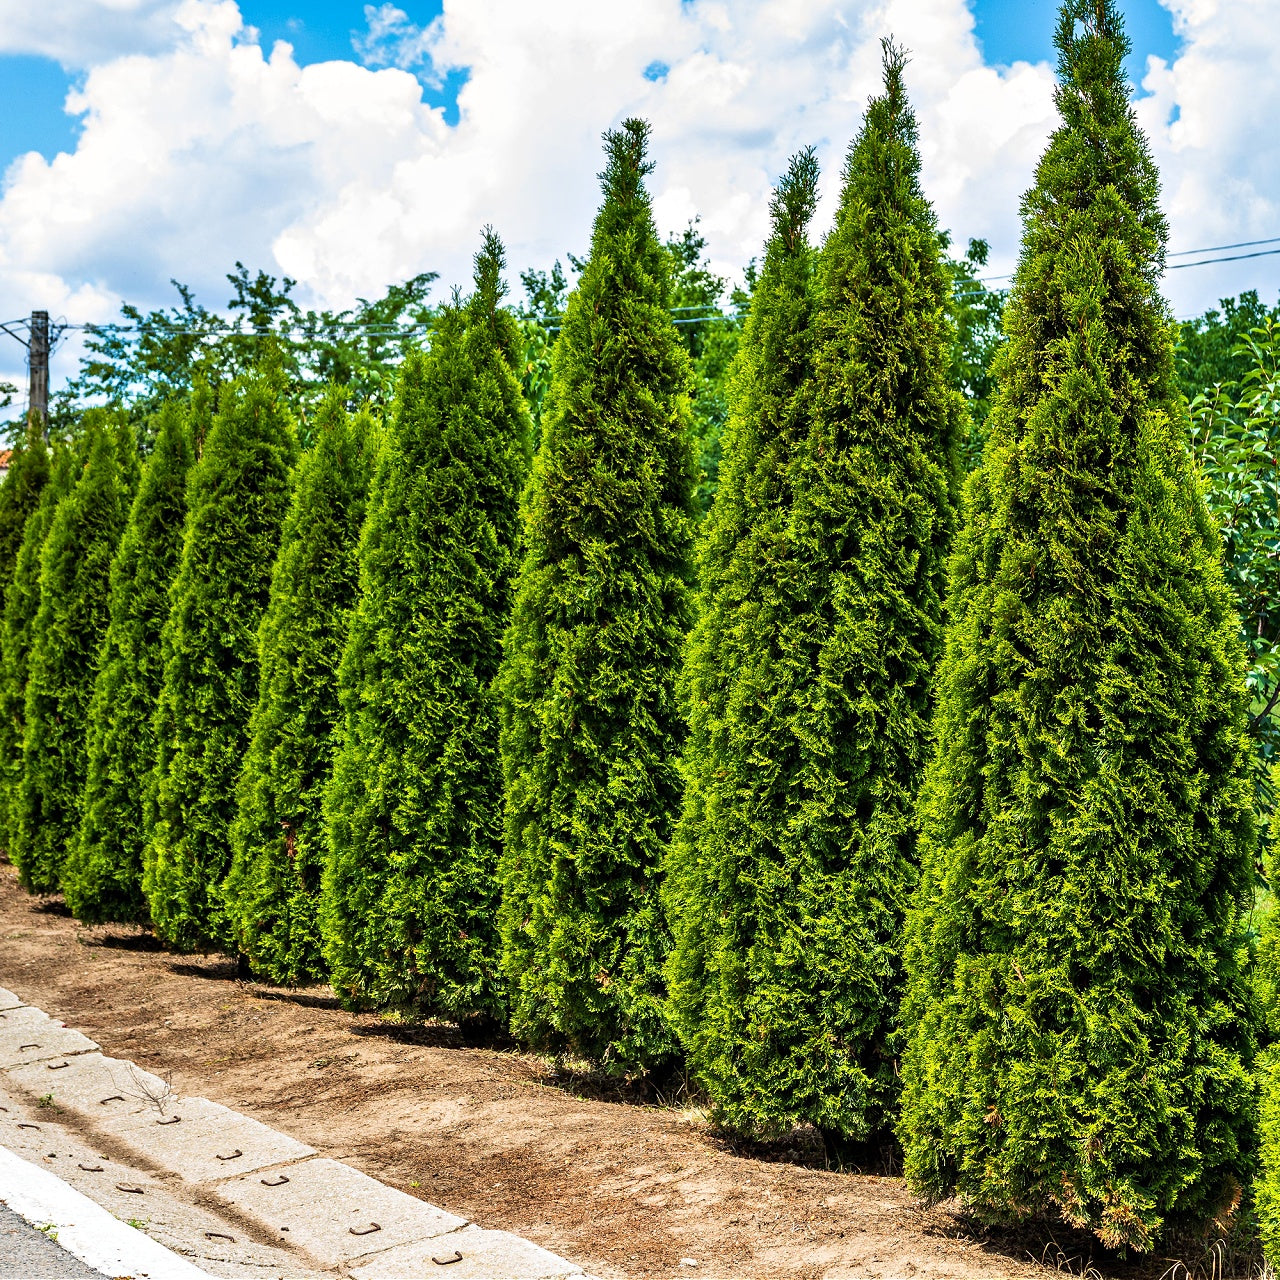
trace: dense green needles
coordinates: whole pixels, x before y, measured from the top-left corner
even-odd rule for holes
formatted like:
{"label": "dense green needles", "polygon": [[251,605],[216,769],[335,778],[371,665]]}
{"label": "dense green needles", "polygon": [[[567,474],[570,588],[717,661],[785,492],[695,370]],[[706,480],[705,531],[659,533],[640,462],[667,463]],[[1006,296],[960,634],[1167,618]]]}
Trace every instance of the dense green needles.
{"label": "dense green needles", "polygon": [[6,854],[12,857],[17,831],[22,773],[22,751],[25,734],[26,687],[36,618],[40,599],[40,570],[43,547],[58,506],[74,484],[76,460],[68,447],[55,444],[50,463],[50,477],[34,510],[27,520],[6,599],[2,650],[0,654],[0,841]]}
{"label": "dense green needles", "polygon": [[332,765],[332,731],[338,715],[338,667],[357,590],[357,547],[380,433],[366,413],[350,418],[336,389],[322,406],[315,425],[316,443],[300,463],[259,636],[260,667],[258,697],[250,725],[250,744],[239,779],[238,813],[231,831],[232,865],[222,890],[231,941],[256,975],[284,985],[325,977],[316,907],[328,842],[322,802]]}
{"label": "dense green needles", "polygon": [[157,935],[182,951],[229,942],[219,889],[230,862],[229,834],[236,809],[236,784],[249,743],[248,728],[258,689],[257,633],[267,604],[272,568],[289,499],[290,474],[296,453],[294,428],[276,374],[271,369],[239,380],[222,390],[218,412],[189,479],[187,517],[179,566],[171,591],[171,611],[162,631],[164,673],[156,713],[157,751],[154,806],[144,857],[144,889]]}
{"label": "dense green needles", "polygon": [[671,858],[666,900],[678,942],[671,966],[672,1009],[694,1067],[724,1124],[767,1136],[807,1122],[838,1138],[864,1139],[886,1127],[896,1098],[894,1023],[901,989],[900,931],[916,865],[911,807],[926,755],[933,669],[940,649],[946,554],[955,521],[959,404],[947,381],[946,284],[932,211],[920,192],[915,120],[902,88],[903,56],[885,44],[885,92],[870,103],[864,127],[851,147],[836,224],[815,263],[804,234],[814,200],[812,161],[796,161],[774,200],[774,227],[747,330],[720,493],[701,552],[703,607],[688,650],[684,688],[691,722],[685,812]]}
{"label": "dense green needles", "polygon": [[488,231],[477,259],[471,299],[446,306],[435,322],[429,354],[410,357],[402,370],[386,454],[379,470],[360,547],[360,594],[340,672],[343,722],[327,804],[332,850],[321,903],[324,946],[335,988],[353,1004],[404,1005],[455,1016],[502,1016],[506,999],[498,967],[496,869],[501,843],[501,784],[495,680],[516,561],[519,492],[529,469],[530,423],[514,370],[518,339],[510,314],[499,307],[503,259],[501,243]]}
{"label": "dense green needles", "polygon": [[155,442],[111,570],[109,620],[90,707],[87,770],[80,831],[70,849],[63,877],[64,895],[75,916],[86,921],[147,921],[147,909],[141,886],[142,852],[145,840],[143,796],[150,785],[157,751],[152,719],[163,675],[160,638],[169,610],[169,592],[181,551],[189,470],[194,460],[193,418],[202,421],[208,411],[208,393],[200,392],[193,407],[171,400],[157,414]]}
{"label": "dense green needles", "polygon": [[668,315],[667,257],[654,231],[645,177],[648,126],[634,119],[606,136],[604,200],[595,222],[589,261],[568,304],[555,351],[542,440],[524,505],[525,548],[501,674],[507,833],[502,866],[504,968],[512,986],[512,1029],[538,1046],[582,1053],[618,1072],[642,1069],[670,1055],[671,1037],[664,1017],[661,970],[669,942],[658,899],[659,864],[680,804],[678,759],[683,733],[674,688],[683,641],[691,619],[693,467],[689,437],[688,364]]}
{"label": "dense green needles", "polygon": [[17,442],[11,454],[8,470],[0,487],[0,612],[7,600],[28,519],[35,510],[50,474],[49,454],[38,418],[32,418],[22,439]]}
{"label": "dense green needles", "polygon": [[1155,168],[1133,118],[1121,63],[1129,48],[1112,0],[1067,0],[1058,26],[1060,124],[1024,201],[1024,246],[1009,306],[986,461],[968,488],[966,522],[954,559],[934,758],[921,800],[923,878],[910,917],[902,1137],[910,1185],[930,1197],[959,1191],[982,1218],[1010,1221],[1055,1208],[1111,1245],[1149,1249],[1163,1224],[1200,1223],[1233,1205],[1246,1174],[1255,1103],[1249,1073],[1254,1023],[1242,971],[1241,911],[1253,894],[1253,821],[1244,755],[1242,657],[1221,563],[1221,544],[1190,461],[1186,412],[1175,382],[1170,317],[1157,288],[1166,240]]}
{"label": "dense green needles", "polygon": [[21,782],[15,800],[16,820],[11,854],[24,887],[41,894],[58,891],[68,848],[79,831],[87,764],[86,741],[93,684],[109,612],[110,567],[127,517],[131,495],[126,485],[134,467],[132,433],[120,429],[105,413],[94,413],[79,444],[84,457],[82,473],[56,508],[41,555],[39,606],[34,620],[26,692]]}

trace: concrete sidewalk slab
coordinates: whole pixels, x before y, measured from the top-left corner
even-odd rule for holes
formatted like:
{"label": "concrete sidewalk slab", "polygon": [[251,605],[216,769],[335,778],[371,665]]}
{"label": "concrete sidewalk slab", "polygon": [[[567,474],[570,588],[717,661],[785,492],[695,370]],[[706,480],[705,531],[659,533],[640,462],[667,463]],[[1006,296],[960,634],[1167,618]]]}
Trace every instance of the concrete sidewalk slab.
{"label": "concrete sidewalk slab", "polygon": [[211,1189],[217,1197],[274,1233],[286,1227],[290,1241],[324,1263],[335,1265],[390,1248],[452,1233],[467,1225],[467,1220],[391,1188],[340,1162],[322,1158],[240,1178]]}
{"label": "concrete sidewalk slab", "polygon": [[431,1241],[402,1246],[350,1263],[349,1272],[353,1280],[395,1280],[427,1274],[439,1274],[452,1280],[557,1280],[584,1275],[580,1268],[528,1241],[505,1232],[484,1230],[471,1226]]}
{"label": "concrete sidewalk slab", "polygon": [[4,1013],[0,1020],[0,1068],[5,1070],[31,1062],[80,1054],[99,1049],[98,1045],[78,1032],[65,1027],[37,1009],[23,1006]]}
{"label": "concrete sidewalk slab", "polygon": [[0,1009],[0,1080],[13,1091],[0,1090],[0,1143],[11,1144],[34,1163],[56,1169],[65,1181],[221,1277],[317,1277],[319,1267],[361,1280],[391,1280],[424,1275],[452,1276],[457,1280],[555,1280],[582,1276],[580,1268],[513,1234],[478,1229],[462,1217],[394,1189],[259,1122],[206,1099],[175,1094],[165,1082],[126,1061],[104,1056],[92,1041],[31,1007]]}
{"label": "concrete sidewalk slab", "polygon": [[0,1011],[4,1011],[22,1006],[24,1002],[12,992],[0,986]]}
{"label": "concrete sidewalk slab", "polygon": [[314,1149],[262,1124],[202,1098],[181,1098],[166,1104],[162,1115],[155,1110],[113,1117],[100,1126],[146,1160],[173,1171],[190,1183],[214,1182],[275,1165],[306,1159],[316,1154]]}
{"label": "concrete sidewalk slab", "polygon": [[153,1115],[158,1114],[155,1099],[162,1099],[170,1092],[167,1084],[159,1078],[137,1068],[131,1063],[108,1057],[94,1051],[67,1058],[65,1068],[59,1059],[33,1063],[9,1070],[9,1079],[37,1097],[52,1094],[55,1105],[96,1124],[119,1115],[130,1115],[148,1111]]}
{"label": "concrete sidewalk slab", "polygon": [[123,1222],[132,1222],[148,1236],[214,1275],[232,1280],[314,1277],[320,1273],[286,1247],[268,1245],[252,1239],[240,1222],[231,1224],[211,1208],[181,1198],[185,1185],[171,1176],[153,1174],[105,1155],[75,1129],[76,1116],[66,1113],[70,1126],[61,1123],[49,1108],[39,1108],[4,1090],[5,1080],[0,1076],[0,1120],[39,1121],[39,1129],[19,1129],[16,1124],[0,1125],[0,1145],[51,1173]]}

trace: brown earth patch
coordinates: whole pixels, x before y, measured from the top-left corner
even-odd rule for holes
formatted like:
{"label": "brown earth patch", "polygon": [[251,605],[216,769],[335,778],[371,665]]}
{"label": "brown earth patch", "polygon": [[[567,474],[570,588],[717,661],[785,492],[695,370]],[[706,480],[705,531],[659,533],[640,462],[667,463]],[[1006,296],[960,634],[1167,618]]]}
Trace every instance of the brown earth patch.
{"label": "brown earth patch", "polygon": [[[235,965],[222,957],[181,957],[164,952],[149,933],[122,926],[86,927],[69,918],[59,902],[25,896],[10,866],[0,866],[0,984],[99,1041],[104,1051],[171,1078],[179,1093],[199,1094],[255,1116],[328,1155],[488,1227],[516,1232],[604,1277],[812,1278],[879,1277],[1042,1277],[1053,1275],[1158,1276],[1171,1265],[1168,1257],[1128,1265],[1060,1227],[1035,1226],[1012,1236],[983,1233],[954,1204],[926,1209],[913,1200],[900,1178],[826,1169],[802,1139],[766,1153],[744,1153],[722,1139],[693,1110],[592,1095],[591,1083],[559,1076],[545,1059],[511,1050],[471,1047],[456,1026],[402,1026],[342,1010],[325,987],[289,990],[237,979]],[[1213,1260],[1202,1257],[1191,1269],[1209,1275]]]}

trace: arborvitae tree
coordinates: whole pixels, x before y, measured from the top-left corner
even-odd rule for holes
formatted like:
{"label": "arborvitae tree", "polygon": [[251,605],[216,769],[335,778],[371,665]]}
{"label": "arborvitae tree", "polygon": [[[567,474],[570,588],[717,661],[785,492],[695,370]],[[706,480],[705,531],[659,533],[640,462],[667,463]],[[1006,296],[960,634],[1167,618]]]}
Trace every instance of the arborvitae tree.
{"label": "arborvitae tree", "polygon": [[257,634],[268,599],[270,577],[289,500],[290,475],[297,451],[295,431],[274,369],[240,379],[221,393],[218,413],[189,479],[187,517],[178,571],[170,593],[170,613],[162,632],[164,670],[156,717],[157,751],[153,821],[143,857],[143,886],[157,935],[179,950],[230,945],[219,890],[230,861],[229,833],[236,809],[236,785],[248,744],[248,725],[257,694]]}
{"label": "arborvitae tree", "polygon": [[26,693],[22,777],[16,801],[15,838],[10,852],[22,883],[31,892],[50,893],[58,891],[68,849],[79,830],[87,761],[86,746],[90,704],[99,653],[108,622],[110,570],[130,506],[122,460],[134,451],[130,434],[94,412],[86,423],[83,472],[70,492],[58,505],[41,555],[40,602],[34,622]]}
{"label": "arborvitae tree", "polygon": [[87,921],[145,921],[147,909],[141,886],[141,857],[145,839],[142,799],[155,763],[156,743],[151,723],[163,673],[159,636],[169,612],[169,589],[177,569],[186,512],[186,486],[194,455],[192,419],[204,417],[207,394],[198,393],[193,407],[171,400],[157,415],[155,442],[111,570],[109,620],[90,707],[86,777],[81,826],[64,868],[63,888],[67,903],[76,916]]}
{"label": "arborvitae tree", "polygon": [[40,566],[43,547],[57,508],[74,483],[75,462],[69,447],[55,444],[50,460],[50,477],[41,494],[38,504],[26,523],[5,606],[2,648],[0,652],[0,842],[7,854],[14,846],[22,771],[22,746],[25,733],[26,687],[34,625],[39,603]]}
{"label": "arborvitae tree", "polygon": [[680,806],[679,758],[683,734],[674,685],[691,618],[693,464],[689,439],[688,364],[669,317],[667,257],[655,234],[646,186],[648,124],[631,119],[605,137],[604,201],[594,225],[590,256],[566,310],[556,348],[541,443],[524,503],[525,549],[501,671],[506,827],[502,868],[504,967],[513,989],[513,1031],[536,1045],[579,1052],[621,1073],[644,1069],[671,1053],[672,1041],[663,1010],[662,967],[670,944],[658,894],[660,862]]}
{"label": "arborvitae tree", "polygon": [[[687,758],[688,795],[665,896],[679,945],[671,967],[672,1007],[693,1064],[725,1124],[768,1135],[805,1121],[838,1138],[863,1139],[884,1128],[896,1093],[894,1026],[901,993],[901,928],[916,865],[912,810],[927,751],[932,676],[940,650],[946,559],[957,507],[960,404],[948,384],[947,282],[932,212],[920,189],[915,119],[903,90],[903,55],[885,43],[885,92],[869,104],[865,124],[850,150],[838,219],[819,257],[812,300],[803,220],[812,206],[812,189],[783,187],[774,208],[775,229],[751,315],[750,357],[740,370],[739,414],[750,423],[735,430],[733,472],[743,475],[742,514],[722,512],[704,549],[704,605],[687,656],[685,692],[693,733]],[[738,527],[723,538],[721,521]]]}
{"label": "arborvitae tree", "polygon": [[499,1015],[506,1007],[495,922],[502,821],[497,699],[494,686],[517,561],[520,492],[528,472],[531,428],[514,369],[520,338],[509,313],[500,308],[502,247],[490,230],[476,261],[475,290],[468,303],[445,308],[435,326],[429,355],[406,362],[393,416],[393,431],[361,543],[360,595],[340,673],[344,721],[327,807],[332,847],[322,902],[324,942],[334,988],[353,1003],[385,1005],[410,1002],[451,1016]]}
{"label": "arborvitae tree", "polygon": [[1261,1092],[1259,1127],[1259,1154],[1260,1174],[1253,1186],[1259,1231],[1265,1257],[1273,1269],[1280,1261],[1280,1054],[1274,1046],[1260,1056],[1258,1074]]}
{"label": "arborvitae tree", "polygon": [[[316,444],[300,461],[271,584],[270,599],[259,634],[259,693],[250,726],[250,744],[239,783],[238,813],[231,831],[232,864],[222,891],[232,941],[255,975],[291,986],[324,976],[317,908],[327,842],[322,798],[332,770],[332,734],[339,715],[338,669],[357,592],[359,539],[380,435],[365,412],[352,421],[343,404],[344,391],[332,390],[315,421]],[[387,641],[397,647],[401,637],[392,634]]]}
{"label": "arborvitae tree", "polygon": [[911,1186],[932,1197],[958,1191],[983,1218],[1008,1220],[1055,1208],[1111,1245],[1149,1249],[1162,1224],[1201,1222],[1235,1203],[1255,1114],[1249,1071],[1255,1018],[1240,967],[1242,911],[1252,895],[1254,837],[1243,730],[1243,669],[1216,529],[1197,485],[1174,368],[1169,312],[1158,291],[1166,240],[1155,167],[1131,112],[1122,61],[1129,48],[1113,0],[1067,0],[1058,27],[1061,118],[1023,204],[1024,244],[1011,298],[987,459],[967,490],[966,524],[953,559],[946,656],[941,669],[936,750],[921,799],[922,876],[909,923],[902,1139]]}
{"label": "arborvitae tree", "polygon": [[[1256,959],[1250,974],[1259,1014],[1259,1040],[1264,1049],[1259,1055],[1256,1074],[1260,1093],[1258,1175],[1253,1187],[1258,1225],[1265,1256],[1273,1268],[1280,1263],[1280,916],[1273,900],[1261,923]],[[1280,846],[1273,839],[1267,853],[1266,875],[1272,888],[1280,883]],[[1271,786],[1280,786],[1280,763],[1271,769]]]}
{"label": "arborvitae tree", "polygon": [[12,582],[27,520],[36,508],[50,474],[50,457],[38,420],[33,418],[24,439],[14,447],[7,473],[0,487],[0,611],[2,611]]}
{"label": "arborvitae tree", "polygon": [[[722,842],[719,828],[729,823],[738,761],[729,759],[740,719],[762,713],[757,699],[735,706],[734,695],[754,678],[738,664],[762,661],[789,597],[778,581],[786,566],[785,539],[790,497],[787,474],[807,431],[808,417],[799,395],[812,371],[812,319],[815,255],[807,233],[816,201],[817,165],[811,149],[795,157],[775,193],[770,208],[772,228],[733,370],[715,502],[701,528],[697,549],[700,609],[686,649],[679,690],[690,729],[684,757],[685,807],[664,867],[663,899],[674,942],[667,966],[670,1017],[697,1078],[712,1095],[721,1120],[732,1124],[718,1061],[734,1066],[728,1027],[746,1012],[731,968],[747,978],[735,944],[743,900],[733,861],[737,845]],[[758,739],[751,731],[741,745],[749,752]],[[749,840],[739,867],[751,868]]]}

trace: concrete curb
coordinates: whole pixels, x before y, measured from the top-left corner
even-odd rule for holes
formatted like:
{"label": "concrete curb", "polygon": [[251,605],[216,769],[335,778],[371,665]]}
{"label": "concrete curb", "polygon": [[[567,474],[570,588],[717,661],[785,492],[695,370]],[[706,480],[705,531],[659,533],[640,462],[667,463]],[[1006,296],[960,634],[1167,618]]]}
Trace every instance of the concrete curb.
{"label": "concrete curb", "polygon": [[[299,1251],[310,1263],[363,1280],[434,1274],[459,1280],[586,1280],[581,1268],[520,1237],[505,1232],[482,1229],[459,1216],[386,1185],[259,1122],[203,1098],[174,1095],[165,1083],[125,1060],[107,1058],[93,1042],[0,987],[0,1075],[32,1100],[46,1098],[86,1128],[130,1152],[134,1159],[224,1205],[226,1211],[253,1224],[261,1237]],[[204,1277],[206,1273],[170,1254],[187,1271],[149,1272],[150,1277]],[[123,1231],[138,1234],[95,1204],[94,1208]],[[40,1168],[77,1200],[93,1203]]]}
{"label": "concrete curb", "polygon": [[0,1200],[34,1227],[50,1230],[58,1245],[93,1269],[109,1277],[134,1277],[138,1280],[211,1280],[209,1275],[113,1215],[45,1169],[29,1162],[0,1146]]}

